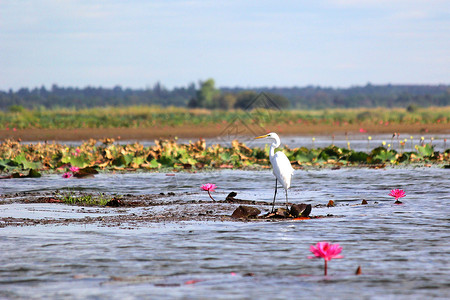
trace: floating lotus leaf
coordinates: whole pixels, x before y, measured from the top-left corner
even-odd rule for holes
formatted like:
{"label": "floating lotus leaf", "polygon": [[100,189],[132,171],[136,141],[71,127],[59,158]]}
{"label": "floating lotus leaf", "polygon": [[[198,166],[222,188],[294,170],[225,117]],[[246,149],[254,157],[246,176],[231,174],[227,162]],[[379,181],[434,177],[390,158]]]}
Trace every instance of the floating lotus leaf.
{"label": "floating lotus leaf", "polygon": [[105,149],[104,151],[104,155],[103,153],[104,157],[106,157],[108,159],[112,159],[114,158],[111,152],[111,150],[107,149]]}
{"label": "floating lotus leaf", "polygon": [[19,166],[22,165],[23,169],[39,169],[41,166],[42,165],[38,162],[34,162],[27,160],[26,155],[23,153],[20,154],[13,159],[14,163],[15,161]]}
{"label": "floating lotus leaf", "polygon": [[38,171],[34,169],[30,169],[29,173],[27,177],[34,178],[38,178],[42,176]]}
{"label": "floating lotus leaf", "polygon": [[300,163],[311,162],[312,162],[315,157],[313,153],[309,152],[299,152],[301,153],[297,153],[297,155],[295,157],[296,161]]}
{"label": "floating lotus leaf", "polygon": [[222,161],[227,162],[231,161],[231,153],[227,152],[223,152],[222,154],[221,152],[219,156]]}
{"label": "floating lotus leaf", "polygon": [[134,157],[135,159],[134,154],[127,154],[123,155],[123,156],[125,160],[125,164],[126,166],[131,165],[129,164],[133,161]]}
{"label": "floating lotus leaf", "polygon": [[62,162],[66,164],[70,164],[72,166],[82,168],[87,167],[89,164],[88,160],[80,156],[66,156],[61,159],[61,163]]}
{"label": "floating lotus leaf", "polygon": [[255,148],[253,151],[253,155],[256,159],[260,159],[265,158],[267,157],[267,153],[263,150],[265,149]]}
{"label": "floating lotus leaf", "polygon": [[165,154],[166,155],[161,155],[157,162],[161,163],[164,166],[169,167],[173,166],[175,162],[174,161],[173,157],[169,155]]}
{"label": "floating lotus leaf", "polygon": [[154,159],[150,161],[149,164],[152,168],[160,168],[161,164],[157,161]]}
{"label": "floating lotus leaf", "polygon": [[380,152],[372,158],[376,161],[381,162],[391,161],[390,162],[394,161],[397,157],[397,153],[395,151],[391,150],[389,151],[382,151]]}
{"label": "floating lotus leaf", "polygon": [[132,160],[131,164],[136,165],[134,166],[138,166],[138,167],[134,167],[134,168],[138,168],[141,165],[145,162],[145,158],[143,157],[133,157]]}
{"label": "floating lotus leaf", "polygon": [[182,158],[181,160],[180,158],[180,162],[183,164],[187,164],[194,165],[198,162],[194,159],[192,158]]}
{"label": "floating lotus leaf", "polygon": [[103,168],[101,169],[108,167],[106,166],[110,165],[110,161],[107,161],[103,162],[95,162],[95,165],[100,168]]}
{"label": "floating lotus leaf", "polygon": [[399,155],[398,160],[400,162],[405,162],[410,160],[411,158],[411,153],[401,153],[403,154]]}
{"label": "floating lotus leaf", "polygon": [[9,169],[11,166],[10,167],[11,160],[7,159],[3,159],[5,160],[0,160],[0,170],[4,171],[5,170]]}
{"label": "floating lotus leaf", "polygon": [[111,163],[114,167],[118,167],[123,168],[129,165],[129,164],[132,160],[132,158],[128,157],[127,159],[126,156],[121,154],[115,158]]}
{"label": "floating lotus leaf", "polygon": [[339,150],[341,149],[335,146],[330,146],[325,148],[324,148],[321,153],[325,153],[326,154],[330,157],[339,157],[342,153],[343,152]]}
{"label": "floating lotus leaf", "polygon": [[[155,146],[146,147],[138,143],[127,145],[118,145],[108,142],[97,147],[95,139],[76,147],[71,147],[54,143],[22,144],[16,141],[7,141],[0,143],[0,171],[7,171],[25,169],[47,169],[54,170],[61,167],[74,166],[80,167],[95,166],[101,169],[110,169],[122,170],[126,168],[134,168],[157,169],[161,167],[184,169],[209,167],[216,168],[242,168],[256,164],[262,168],[270,168],[269,155],[269,149],[267,145],[263,148],[250,148],[243,144],[236,141],[229,147],[214,145],[207,148],[203,139],[194,143],[184,144],[178,144],[174,141],[162,140],[157,141]],[[392,164],[414,162],[446,162],[450,160],[449,149],[443,153],[435,152],[432,145],[417,146],[417,152],[406,152],[400,155],[394,150],[383,147],[377,147],[369,153],[355,151],[348,149],[331,146],[320,149],[308,149],[304,147],[291,149],[287,147],[277,150],[284,152],[294,165],[341,165],[349,163],[355,163],[374,164],[388,162]]]}
{"label": "floating lotus leaf", "polygon": [[351,162],[367,163],[368,158],[369,156],[367,153],[363,152],[354,152],[348,157],[348,161]]}
{"label": "floating lotus leaf", "polygon": [[[322,153],[321,151],[318,157],[318,159],[325,161],[327,161],[331,158],[330,157],[326,152],[322,151]],[[333,158],[335,158],[334,156]]]}
{"label": "floating lotus leaf", "polygon": [[417,146],[417,150],[419,155],[421,155],[423,157],[429,157],[433,155],[434,153],[434,146],[430,145],[431,144],[427,144],[423,146]]}
{"label": "floating lotus leaf", "polygon": [[380,147],[374,148],[370,153],[371,156],[375,156],[381,153],[381,152],[385,152],[388,150],[385,147],[381,146]]}

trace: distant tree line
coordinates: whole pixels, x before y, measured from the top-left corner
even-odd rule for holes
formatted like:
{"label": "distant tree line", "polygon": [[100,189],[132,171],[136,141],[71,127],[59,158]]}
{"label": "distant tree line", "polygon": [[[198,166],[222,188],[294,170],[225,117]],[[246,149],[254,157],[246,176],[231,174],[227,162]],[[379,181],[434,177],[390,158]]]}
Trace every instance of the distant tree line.
{"label": "distant tree line", "polygon": [[[279,88],[262,88],[258,90],[280,95],[289,99],[292,108],[307,109],[342,108],[371,107],[409,107],[450,106],[450,85],[378,85],[366,84],[368,85],[345,88],[330,88],[309,86],[305,87]],[[244,89],[238,88],[223,88],[223,92],[237,93]]]}
{"label": "distant tree line", "polygon": [[186,106],[189,99],[195,95],[196,91],[195,83],[187,87],[175,88],[171,90],[167,89],[158,82],[152,88],[138,89],[123,88],[119,86],[113,88],[91,87],[79,88],[52,86],[50,90],[44,87],[31,89],[26,88],[22,88],[16,91],[9,90],[8,92],[0,91],[0,109],[5,110],[12,106],[15,107],[20,106],[26,108],[34,108],[43,107],[47,108],[60,107],[68,107],[85,108],[107,106],[157,105],[164,106]]}
{"label": "distant tree line", "polygon": [[203,82],[200,82],[200,86],[196,93],[195,97],[191,98],[188,103],[188,107],[193,108],[223,109],[227,110],[232,109],[241,109],[266,108],[275,108],[284,109],[290,106],[289,100],[281,95],[269,92],[246,90],[226,91],[220,90],[215,88],[215,83],[213,79],[209,79]]}
{"label": "distant tree line", "polygon": [[32,89],[22,88],[16,91],[0,91],[0,109],[15,111],[25,108],[39,108],[68,107],[83,108],[107,106],[152,105],[215,109],[245,109],[252,108],[252,103],[262,97],[265,103],[280,108],[314,109],[333,108],[378,107],[402,107],[413,109],[417,107],[440,106],[450,106],[450,85],[368,85],[346,88],[330,88],[309,86],[305,87],[275,88],[264,87],[251,89],[238,88],[216,88],[213,78],[208,80],[199,82],[198,87],[193,83],[185,87],[176,87],[172,89],[167,89],[158,82],[152,87],[144,89],[133,89],[117,86],[113,88],[92,87],[78,88],[53,86],[49,89],[42,87]]}

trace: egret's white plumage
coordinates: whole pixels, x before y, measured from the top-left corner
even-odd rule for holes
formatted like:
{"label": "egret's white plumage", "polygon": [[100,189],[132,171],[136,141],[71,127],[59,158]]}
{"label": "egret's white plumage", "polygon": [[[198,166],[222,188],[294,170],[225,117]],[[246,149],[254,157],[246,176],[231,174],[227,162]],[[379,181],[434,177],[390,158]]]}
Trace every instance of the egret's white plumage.
{"label": "egret's white plumage", "polygon": [[276,178],[275,190],[274,199],[272,210],[273,211],[277,190],[277,181],[279,181],[282,185],[285,190],[286,198],[286,205],[288,205],[288,190],[291,184],[291,180],[294,170],[291,165],[290,161],[284,153],[280,151],[275,154],[275,149],[279,147],[281,143],[279,136],[275,133],[271,133],[254,138],[257,139],[265,138],[268,139],[272,139],[275,141],[271,144],[269,157],[273,168],[273,173]]}

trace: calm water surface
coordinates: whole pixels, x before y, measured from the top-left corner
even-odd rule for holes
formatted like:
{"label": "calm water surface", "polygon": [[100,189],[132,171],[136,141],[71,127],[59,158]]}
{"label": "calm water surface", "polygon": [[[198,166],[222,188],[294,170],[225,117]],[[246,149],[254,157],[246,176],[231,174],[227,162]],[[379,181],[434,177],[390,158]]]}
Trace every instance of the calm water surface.
{"label": "calm water surface", "polygon": [[[399,152],[416,151],[414,147],[421,144],[421,138],[424,137],[424,143],[431,143],[434,147],[434,151],[444,151],[450,147],[450,133],[432,134],[417,134],[401,133],[397,140],[397,137],[393,138],[393,134],[374,134],[360,133],[362,134],[336,135],[333,139],[332,135],[302,136],[286,136],[280,134],[282,145],[287,145],[291,148],[303,147],[310,148],[322,148],[327,147],[333,144],[339,147],[346,148],[350,147],[351,150],[368,152],[379,146],[384,142],[392,148]],[[205,140],[207,146],[218,144],[229,147],[233,139],[237,139],[250,147],[259,147],[263,148],[269,142],[266,140],[255,140],[253,136],[225,136],[214,138],[210,138]],[[155,145],[154,140],[141,141],[131,140],[117,140],[116,143],[121,144],[129,144],[137,142],[147,147]],[[56,141],[59,143],[74,146],[80,145],[81,141]],[[196,141],[196,139],[187,139],[181,138],[176,141],[181,144],[185,144]],[[400,142],[404,142],[406,138],[405,146],[401,146]],[[24,143],[38,143],[34,142],[24,141]],[[369,135],[371,138],[370,142],[368,139]]]}
{"label": "calm water surface", "polygon": [[[91,225],[8,227],[0,229],[0,298],[21,299],[61,298],[66,299],[177,299],[403,299],[448,299],[450,295],[450,207],[450,170],[435,168],[382,169],[381,170],[355,169],[296,171],[291,193],[291,201],[325,205],[331,198],[339,205],[334,208],[313,208],[312,215],[332,214],[337,217],[302,221],[260,222],[256,223],[224,222],[188,222],[145,225],[134,229],[110,228]],[[237,191],[239,198],[271,201],[274,182],[271,171],[222,171],[191,174],[184,173],[167,176],[163,173],[101,174],[91,179],[79,180],[73,179],[65,180],[56,175],[49,175],[36,179],[13,179],[0,181],[1,195],[12,195],[17,192],[51,190],[66,188],[95,192],[126,194],[147,194],[173,191],[186,200],[208,200],[207,195],[198,190],[202,183],[211,182],[219,185],[215,197],[223,198],[231,191]],[[329,276],[323,277],[323,261],[308,259],[310,245],[321,241],[328,241],[342,244],[344,258],[332,260],[329,264]],[[36,217],[44,217],[46,209],[59,208],[61,212],[51,217],[76,217],[70,212],[73,207],[55,204],[37,204],[33,211],[30,205],[6,204],[0,206],[0,217],[16,214],[41,214]],[[402,188],[407,192],[402,205],[394,205],[393,200],[387,195],[392,188]],[[354,272],[360,264],[363,274],[357,277]],[[362,199],[368,200],[370,205],[358,206]],[[116,209],[104,208],[106,214]],[[282,205],[284,199],[280,198],[277,204]]]}

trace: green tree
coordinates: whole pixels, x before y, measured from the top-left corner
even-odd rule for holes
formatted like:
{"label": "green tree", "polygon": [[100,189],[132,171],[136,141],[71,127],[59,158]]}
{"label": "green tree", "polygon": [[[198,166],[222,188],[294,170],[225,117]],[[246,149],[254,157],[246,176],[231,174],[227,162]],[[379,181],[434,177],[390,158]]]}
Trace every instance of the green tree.
{"label": "green tree", "polygon": [[196,96],[197,104],[199,107],[208,108],[213,108],[217,107],[217,103],[216,101],[220,95],[220,91],[215,88],[215,83],[214,79],[211,78],[203,82],[200,82],[200,89],[197,91]]}
{"label": "green tree", "polygon": [[10,112],[17,113],[21,113],[26,109],[22,106],[20,105],[12,105],[8,107],[8,111]]}
{"label": "green tree", "polygon": [[225,110],[229,110],[234,108],[237,100],[237,98],[234,94],[228,93],[224,94],[223,94],[219,97],[218,98],[218,108],[224,109]]}
{"label": "green tree", "polygon": [[247,109],[251,103],[256,98],[258,94],[256,92],[252,91],[242,91],[244,92],[240,92],[237,96],[237,100],[235,106],[235,108],[243,109]]}

